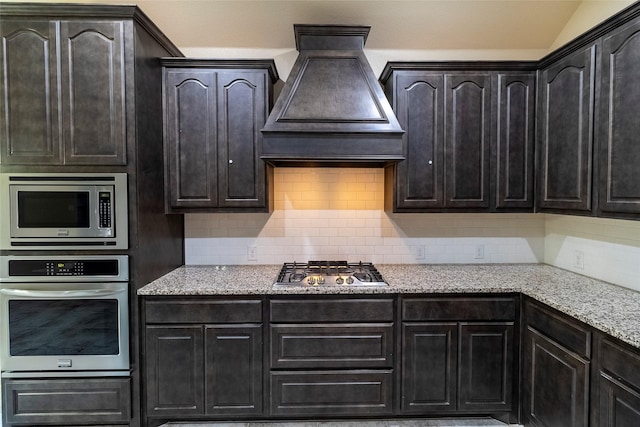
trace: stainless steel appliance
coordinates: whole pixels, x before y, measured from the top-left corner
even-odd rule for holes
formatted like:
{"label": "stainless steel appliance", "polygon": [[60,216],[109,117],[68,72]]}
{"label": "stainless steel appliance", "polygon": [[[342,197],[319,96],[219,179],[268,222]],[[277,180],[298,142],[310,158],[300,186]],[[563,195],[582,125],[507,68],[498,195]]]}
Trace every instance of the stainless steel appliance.
{"label": "stainless steel appliance", "polygon": [[373,264],[364,262],[350,263],[346,261],[309,261],[305,263],[285,263],[279,273],[274,286],[386,286],[388,285]]}
{"label": "stainless steel appliance", "polygon": [[8,250],[59,249],[128,249],[127,192],[127,173],[95,173],[91,174],[51,173],[5,173],[0,176],[0,249]]}
{"label": "stainless steel appliance", "polygon": [[51,376],[72,376],[80,374],[84,376],[129,376],[128,259],[127,255],[87,256],[56,255],[52,256],[0,256],[0,365],[3,377],[41,376],[44,371]]}

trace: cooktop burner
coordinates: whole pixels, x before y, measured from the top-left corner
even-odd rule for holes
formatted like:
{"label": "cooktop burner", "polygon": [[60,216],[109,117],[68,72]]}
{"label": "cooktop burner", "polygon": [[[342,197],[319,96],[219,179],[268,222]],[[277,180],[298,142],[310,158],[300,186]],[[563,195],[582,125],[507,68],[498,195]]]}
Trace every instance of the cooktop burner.
{"label": "cooktop burner", "polygon": [[387,286],[387,284],[372,263],[359,262],[355,263],[350,263],[346,261],[309,261],[306,263],[285,263],[282,268],[273,286]]}

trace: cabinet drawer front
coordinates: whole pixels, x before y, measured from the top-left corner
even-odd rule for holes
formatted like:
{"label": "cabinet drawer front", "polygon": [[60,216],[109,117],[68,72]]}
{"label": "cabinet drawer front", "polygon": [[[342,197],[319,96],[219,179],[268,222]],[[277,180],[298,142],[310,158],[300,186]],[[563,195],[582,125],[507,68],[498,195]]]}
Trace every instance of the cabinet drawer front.
{"label": "cabinet drawer front", "polygon": [[635,353],[623,348],[609,340],[602,339],[599,346],[600,364],[600,370],[611,373],[613,376],[623,378],[625,382],[633,386],[640,392],[640,352]]}
{"label": "cabinet drawer front", "polygon": [[271,300],[270,313],[271,322],[280,323],[325,322],[388,322],[393,321],[393,299],[325,299],[311,300],[295,299],[283,300]]}
{"label": "cabinet drawer front", "polygon": [[441,321],[453,321],[458,320],[465,321],[488,320],[496,321],[505,320],[514,320],[516,311],[516,301],[512,297],[497,298],[473,297],[463,298],[414,298],[402,300],[402,319],[405,321],[428,321],[432,320]]}
{"label": "cabinet drawer front", "polygon": [[590,358],[591,351],[591,333],[587,328],[582,326],[577,322],[570,321],[552,312],[537,305],[531,304],[525,306],[525,317],[528,325],[552,340],[556,341],[568,349],[587,359]]}
{"label": "cabinet drawer front", "polygon": [[321,416],[333,417],[338,414],[359,415],[375,415],[392,414],[392,370],[374,371],[359,370],[353,371],[280,372],[271,374],[271,414],[276,415]]}
{"label": "cabinet drawer front", "polygon": [[260,300],[213,300],[200,299],[196,300],[175,300],[167,301],[147,300],[145,304],[146,318],[146,323],[258,323],[262,322],[262,304]]}
{"label": "cabinet drawer front", "polygon": [[393,331],[392,324],[352,324],[343,326],[327,325],[271,325],[271,367],[275,369],[292,368],[337,368],[356,367],[360,368],[379,367],[393,367]]}
{"label": "cabinet drawer front", "polygon": [[71,425],[88,424],[128,423],[131,417],[130,413],[131,391],[129,378],[111,378],[101,379],[93,378],[91,379],[19,380],[5,380],[3,386],[5,394],[4,398],[5,420],[12,425],[33,425],[48,424]]}

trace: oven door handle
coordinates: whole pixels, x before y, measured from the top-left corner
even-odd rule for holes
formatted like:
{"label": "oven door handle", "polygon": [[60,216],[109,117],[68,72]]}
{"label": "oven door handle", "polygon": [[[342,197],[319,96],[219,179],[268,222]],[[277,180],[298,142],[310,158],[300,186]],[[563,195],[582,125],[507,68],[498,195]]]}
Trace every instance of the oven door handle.
{"label": "oven door handle", "polygon": [[123,290],[97,289],[78,290],[68,291],[39,291],[19,289],[0,289],[0,293],[10,296],[34,298],[92,298],[120,294]]}

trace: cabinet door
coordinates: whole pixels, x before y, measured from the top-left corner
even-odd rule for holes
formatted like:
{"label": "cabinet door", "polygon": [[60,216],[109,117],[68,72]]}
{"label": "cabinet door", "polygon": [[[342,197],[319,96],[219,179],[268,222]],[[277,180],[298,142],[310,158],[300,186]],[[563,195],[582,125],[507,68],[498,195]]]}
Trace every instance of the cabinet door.
{"label": "cabinet door", "polygon": [[203,344],[203,330],[201,326],[170,327],[160,326],[147,326],[146,331],[146,386],[147,414],[151,416],[178,416],[204,413]]}
{"label": "cabinet door", "polygon": [[263,376],[262,365],[262,324],[254,325],[218,325],[205,327],[205,364],[204,373],[206,381],[206,414],[235,415],[257,415],[262,413],[262,380]]}
{"label": "cabinet door", "polygon": [[591,46],[580,51],[576,52],[541,71],[539,82],[538,143],[539,161],[538,206],[542,208],[583,211],[591,211],[593,105],[594,101],[594,81],[596,61],[596,46]]}
{"label": "cabinet door", "polygon": [[402,127],[406,132],[404,140],[404,152],[406,159],[396,165],[396,208],[403,209],[441,208],[443,204],[443,186],[442,182],[443,166],[443,133],[444,77],[440,74],[431,75],[399,72],[394,85],[396,92],[395,112]]}
{"label": "cabinet door", "polygon": [[265,162],[259,159],[262,135],[260,131],[266,122],[268,113],[267,72],[245,72],[236,70],[218,72],[218,124],[219,180],[218,187],[219,207],[237,208],[242,207],[266,207]]}
{"label": "cabinet door", "polygon": [[60,25],[60,34],[62,113],[65,164],[77,164],[122,165],[126,164],[126,136],[124,22],[120,21],[105,22],[63,21]]}
{"label": "cabinet door", "polygon": [[558,343],[547,338],[529,326],[525,333],[523,377],[524,382],[523,395],[523,415],[536,426],[543,427],[588,427],[589,393],[589,361],[570,351]]}
{"label": "cabinet door", "polygon": [[217,136],[216,119],[217,115],[216,92],[216,74],[212,70],[166,69],[164,80],[165,152],[167,165],[168,185],[168,203],[170,208],[216,207],[218,202],[217,189]]}
{"label": "cabinet door", "polygon": [[490,160],[490,74],[451,74],[445,76],[445,116],[444,120],[445,132],[444,140],[445,158],[444,176],[445,184],[445,207],[458,208],[489,208]]}
{"label": "cabinet door", "polygon": [[640,213],[640,145],[637,140],[640,133],[640,123],[637,112],[640,99],[640,85],[638,85],[638,70],[640,66],[640,22],[636,21],[618,30],[604,38],[602,52],[602,73],[601,96],[598,120],[600,155],[599,159],[600,171],[599,187],[600,191],[599,204],[600,210],[605,212]]}
{"label": "cabinet door", "polygon": [[61,160],[61,148],[58,121],[58,77],[56,24],[47,20],[26,21],[5,19],[1,25],[2,45],[0,55],[1,68],[0,73],[0,122],[3,126],[0,130],[0,162],[5,165],[20,164],[59,164]]}
{"label": "cabinet door", "polygon": [[403,413],[423,413],[447,411],[452,411],[456,409],[456,397],[457,323],[403,323],[402,330],[402,347],[401,408]]}
{"label": "cabinet door", "polygon": [[506,412],[511,410],[513,392],[514,326],[513,322],[479,324],[475,323],[460,323],[460,356],[458,398],[458,409],[479,412]]}
{"label": "cabinet door", "polygon": [[522,208],[533,209],[534,169],[534,151],[535,125],[534,121],[535,101],[535,73],[499,73],[494,77],[493,92],[493,105],[496,109],[494,129],[496,133],[492,141],[494,145],[494,157],[496,161],[495,174],[495,190],[496,196],[495,207],[499,209]]}
{"label": "cabinet door", "polygon": [[599,427],[634,427],[640,425],[640,352],[624,347],[602,336],[598,341],[598,355],[597,370],[594,380],[594,389],[592,405],[592,425]]}

